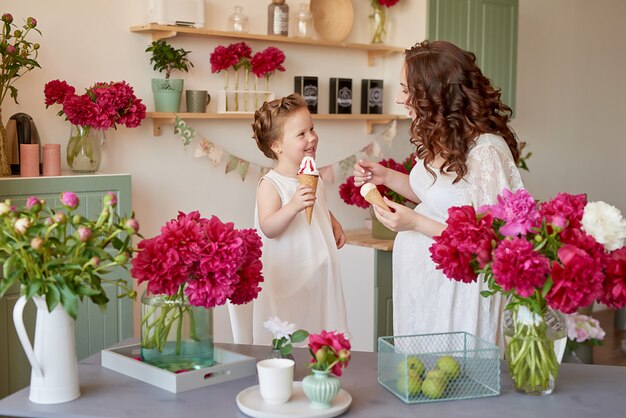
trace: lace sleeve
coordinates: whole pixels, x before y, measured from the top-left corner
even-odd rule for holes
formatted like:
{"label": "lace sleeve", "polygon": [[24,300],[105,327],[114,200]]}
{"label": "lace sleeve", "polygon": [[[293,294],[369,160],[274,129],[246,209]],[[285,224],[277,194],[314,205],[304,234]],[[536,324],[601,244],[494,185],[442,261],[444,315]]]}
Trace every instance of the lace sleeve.
{"label": "lace sleeve", "polygon": [[489,143],[475,147],[470,153],[467,160],[468,170],[467,180],[469,185],[468,191],[470,200],[473,206],[477,208],[486,204],[492,204],[497,201],[497,197],[505,187],[513,191],[523,187],[522,180],[518,169],[508,150],[505,153],[499,146]]}

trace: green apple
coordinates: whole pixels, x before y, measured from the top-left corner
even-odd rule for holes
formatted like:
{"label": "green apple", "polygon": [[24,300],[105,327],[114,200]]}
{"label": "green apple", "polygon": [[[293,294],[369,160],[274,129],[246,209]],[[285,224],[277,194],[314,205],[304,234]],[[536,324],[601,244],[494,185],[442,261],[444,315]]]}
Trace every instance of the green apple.
{"label": "green apple", "polygon": [[408,396],[415,396],[419,394],[422,385],[422,381],[420,377],[413,371],[409,371],[409,375],[402,375],[397,379],[396,383],[396,387],[399,393],[403,395],[408,394]]}
{"label": "green apple", "polygon": [[456,379],[460,374],[461,368],[459,362],[453,357],[448,355],[444,355],[439,358],[436,363],[436,367],[444,372],[447,376],[449,380]]}
{"label": "green apple", "polygon": [[428,379],[433,380],[437,380],[441,381],[444,385],[446,384],[448,380],[448,376],[443,370],[436,368],[429,370],[426,374],[425,378]]}
{"label": "green apple", "polygon": [[432,399],[437,399],[443,396],[445,391],[446,387],[445,381],[437,378],[426,378],[422,383],[421,389],[423,394],[428,397]]}
{"label": "green apple", "polygon": [[409,370],[415,371],[419,377],[425,372],[425,367],[422,361],[416,356],[409,356],[405,359],[398,363],[397,368],[397,373],[401,376],[407,374]]}

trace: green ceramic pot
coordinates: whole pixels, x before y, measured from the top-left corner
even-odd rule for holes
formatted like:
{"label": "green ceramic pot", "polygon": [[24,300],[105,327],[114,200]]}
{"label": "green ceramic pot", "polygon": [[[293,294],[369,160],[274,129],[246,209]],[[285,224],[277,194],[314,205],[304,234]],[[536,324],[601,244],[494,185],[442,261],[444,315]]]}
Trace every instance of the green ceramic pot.
{"label": "green ceramic pot", "polygon": [[319,409],[326,409],[332,407],[332,401],[338,394],[340,390],[340,383],[339,379],[331,374],[330,371],[324,371],[312,370],[313,374],[306,376],[302,382],[302,387],[305,394],[311,402],[311,407]]}

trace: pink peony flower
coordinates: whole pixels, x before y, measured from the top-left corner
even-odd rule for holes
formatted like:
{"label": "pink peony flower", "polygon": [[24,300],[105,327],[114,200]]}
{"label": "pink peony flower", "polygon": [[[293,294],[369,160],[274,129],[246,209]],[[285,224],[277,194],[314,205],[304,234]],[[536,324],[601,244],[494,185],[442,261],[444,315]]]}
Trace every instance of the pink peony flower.
{"label": "pink peony flower", "polygon": [[285,59],[285,54],[280,49],[273,47],[269,47],[264,50],[256,53],[252,58],[250,62],[251,66],[251,71],[259,78],[265,77],[268,78],[276,71],[285,71],[285,69],[282,65]]}
{"label": "pink peony flower", "polygon": [[498,231],[505,236],[512,236],[523,235],[531,231],[531,229],[540,225],[540,215],[533,197],[525,189],[520,189],[513,193],[509,189],[504,189],[502,195],[498,195],[498,203],[494,205],[482,206],[478,212],[489,212],[493,217],[501,219],[506,223]]}
{"label": "pink peony flower", "polygon": [[376,3],[381,6],[388,7],[388,8],[393,6],[397,4],[400,1],[398,0],[372,0],[372,4],[374,7],[374,3]]}
{"label": "pink peony flower", "polygon": [[565,313],[572,313],[581,306],[588,306],[602,295],[604,276],[598,262],[581,249],[570,244],[566,244],[558,250],[558,261],[553,262],[551,273],[553,285],[546,297],[548,305]]}
{"label": "pink peony flower", "polygon": [[235,54],[233,50],[223,46],[217,46],[214,50],[210,55],[211,70],[213,74],[228,69],[232,66],[236,65],[239,59]]}
{"label": "pink peony flower", "polygon": [[116,193],[109,191],[103,198],[103,202],[106,206],[115,207],[116,207],[118,201]]}
{"label": "pink peony flower", "polygon": [[566,193],[559,193],[556,197],[549,201],[545,202],[540,205],[540,215],[549,223],[557,227],[562,229],[566,227],[577,228],[581,228],[581,222],[585,205],[588,203],[585,194],[573,195]]}
{"label": "pink peony flower", "polygon": [[606,280],[604,286],[603,293],[599,300],[601,302],[612,308],[618,309],[626,306],[626,247],[623,247],[610,253],[607,264],[606,273]]}
{"label": "pink peony flower", "polygon": [[75,92],[75,88],[69,85],[65,81],[61,81],[57,79],[49,82],[44,86],[45,102],[46,108],[54,104],[63,104],[68,97],[73,96]]}
{"label": "pink peony flower", "polygon": [[503,240],[494,252],[493,262],[492,266],[495,282],[506,291],[514,289],[518,295],[525,298],[533,295],[536,290],[542,288],[550,270],[550,264],[547,258],[533,249],[533,245],[523,238],[514,238],[509,240]]}
{"label": "pink peony flower", "polygon": [[339,194],[344,202],[350,205],[354,205],[361,208],[368,208],[370,205],[362,196],[360,193],[360,187],[354,185],[354,176],[349,176],[344,183],[339,186]]}
{"label": "pink peony flower", "polygon": [[324,330],[319,334],[309,334],[309,342],[308,347],[313,356],[309,366],[315,370],[329,370],[338,377],[342,375],[342,369],[348,366],[350,359],[350,354],[351,344],[345,337],[343,333],[339,333],[336,331],[329,332]]}
{"label": "pink peony flower", "polygon": [[62,192],[60,200],[62,205],[72,210],[78,207],[79,203],[79,200],[76,194],[72,192]]}
{"label": "pink peony flower", "polygon": [[38,205],[41,207],[40,200],[37,198],[33,196],[29,196],[31,197],[28,197],[26,202],[26,206],[28,209],[32,209]]}

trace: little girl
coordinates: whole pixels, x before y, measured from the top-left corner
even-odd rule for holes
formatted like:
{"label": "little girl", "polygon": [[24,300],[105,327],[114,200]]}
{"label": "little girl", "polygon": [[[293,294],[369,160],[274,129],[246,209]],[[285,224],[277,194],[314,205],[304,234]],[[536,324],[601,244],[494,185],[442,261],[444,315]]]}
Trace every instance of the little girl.
{"label": "little girl", "polygon": [[[255,113],[255,119],[252,125],[255,141],[264,155],[278,162],[258,183],[255,213],[255,226],[263,241],[262,256],[264,281],[258,298],[254,301],[253,316],[253,344],[270,344],[273,337],[262,325],[271,316],[276,316],[310,332],[318,333],[322,330],[336,330],[347,333],[346,315],[337,250],[345,244],[345,234],[340,224],[328,209],[322,180],[318,181],[316,194],[311,188],[298,183],[297,176],[302,159],[306,156],[315,158],[318,142],[311,115],[304,100],[300,95],[294,94],[263,104]],[[304,209],[313,205],[313,214],[309,225]]]}

